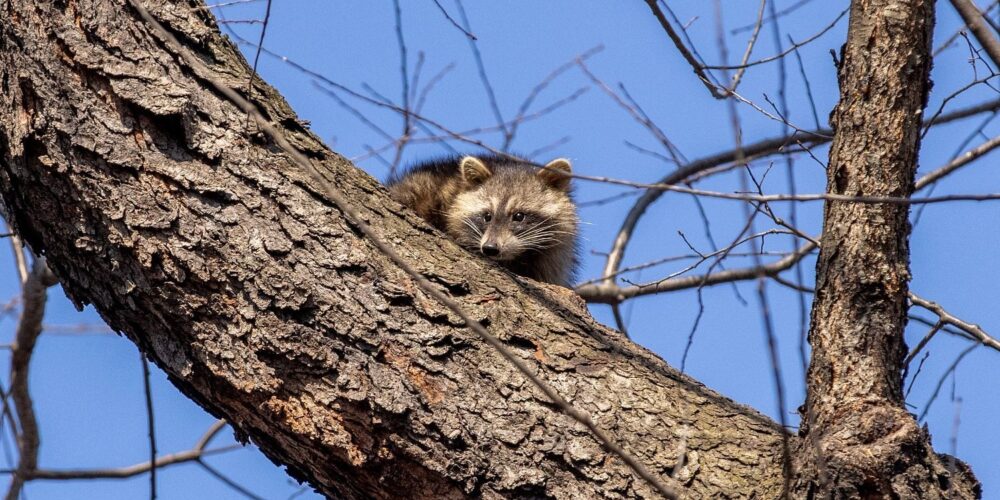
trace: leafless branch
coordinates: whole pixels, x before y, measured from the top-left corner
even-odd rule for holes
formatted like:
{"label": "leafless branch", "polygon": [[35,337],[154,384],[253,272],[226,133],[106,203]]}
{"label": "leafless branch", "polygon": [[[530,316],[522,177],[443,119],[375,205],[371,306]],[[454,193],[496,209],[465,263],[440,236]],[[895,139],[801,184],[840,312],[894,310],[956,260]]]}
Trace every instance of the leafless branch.
{"label": "leafless branch", "polygon": [[908,368],[909,365],[916,356],[942,328],[945,324],[940,321],[932,327],[909,353],[903,363],[904,367]]}
{"label": "leafless branch", "polygon": [[984,345],[1000,351],[1000,341],[989,335],[978,325],[966,322],[952,315],[937,303],[924,299],[911,292],[907,295],[912,303],[933,313],[938,316],[940,322],[953,326],[967,333]]}
{"label": "leafless branch", "polygon": [[713,98],[720,99],[728,98],[728,94],[719,90],[720,86],[713,82],[701,63],[697,60],[678,35],[660,8],[656,0],[645,0],[647,4],[663,29],[679,51],[684,59],[688,62],[697,77],[706,86]]}
{"label": "leafless branch", "polygon": [[953,373],[964,358],[967,355],[978,347],[978,344],[973,344],[961,352],[942,375],[935,387],[928,401],[924,406],[924,408],[918,418],[918,422],[922,422],[929,411],[933,403],[937,398],[946,378]]}
{"label": "leafless branch", "polygon": [[814,35],[794,44],[786,50],[782,51],[775,55],[767,57],[751,62],[738,65],[706,65],[705,69],[727,69],[729,70],[746,68],[774,61],[782,58],[801,47],[808,44],[824,35],[839,23],[841,19],[845,17],[850,9],[845,9],[828,25],[819,32]]}
{"label": "leafless branch", "polygon": [[[92,479],[124,479],[140,475],[149,472],[153,469],[160,469],[173,465],[189,462],[198,461],[207,456],[219,454],[242,448],[242,446],[237,444],[210,449],[206,447],[211,441],[225,426],[226,422],[222,420],[218,420],[205,432],[193,448],[186,451],[160,456],[153,462],[145,462],[120,468],[82,469],[38,469],[32,472],[28,479],[35,480],[69,480]],[[11,471],[0,471],[0,473],[8,473]]]}
{"label": "leafless branch", "polygon": [[995,67],[1000,68],[1000,43],[985,22],[981,11],[969,0],[950,0],[952,5],[960,15],[974,36],[993,62]]}
{"label": "leafless branch", "polygon": [[47,289],[58,282],[47,266],[44,258],[40,257],[34,261],[33,267],[24,283],[22,294],[22,311],[11,352],[11,368],[10,391],[20,426],[20,431],[17,436],[19,454],[18,465],[11,478],[11,482],[6,496],[7,500],[17,500],[20,496],[23,485],[37,467],[38,460],[39,440],[38,425],[28,384],[30,362],[37,339],[41,332],[47,298]]}
{"label": "leafless branch", "polygon": [[[777,12],[774,8],[769,9],[769,14],[763,21],[764,24],[774,21],[795,11],[813,0],[799,0],[799,1]],[[730,31],[731,34],[737,34],[754,29],[757,23],[753,23],[735,28]],[[773,1],[771,5],[775,5]]]}
{"label": "leafless branch", "polygon": [[[505,125],[505,120],[504,120],[498,104],[495,92],[487,74],[480,50],[476,41],[470,38],[468,42],[474,58],[479,76],[487,95],[491,110],[496,120],[497,125],[502,129],[505,136],[509,133]],[[471,26],[462,2],[462,0],[454,0],[462,21],[462,25],[466,31],[472,31]]]}
{"label": "leafless branch", "polygon": [[19,278],[19,284],[23,287],[28,277],[29,273],[27,262],[24,250],[24,246],[19,236],[14,233],[8,224],[7,229],[10,236],[10,241],[14,259]]}
{"label": "leafless branch", "polygon": [[625,287],[620,287],[612,282],[606,282],[591,284],[576,288],[576,292],[588,302],[609,304],[622,302],[633,297],[667,292],[736,281],[753,280],[762,275],[771,276],[788,269],[800,259],[812,252],[816,247],[815,243],[809,242],[802,246],[794,253],[786,257],[766,265],[747,268],[727,270],[705,275],[681,277],[669,279],[650,285],[636,285]]}
{"label": "leafless branch", "polygon": [[760,6],[758,10],[757,19],[755,26],[749,39],[741,61],[741,66],[737,71],[730,83],[729,90],[736,90],[747,68],[747,63],[757,40],[763,21],[764,11],[768,0],[761,0]]}
{"label": "leafless branch", "polygon": [[[626,248],[631,239],[637,224],[646,211],[666,191],[655,189],[647,189],[637,200],[626,216],[608,254],[603,272],[604,277],[614,275],[620,266]],[[817,145],[826,143],[833,132],[829,129],[819,129],[812,133],[798,133],[762,140],[743,146],[743,154],[748,158],[761,157],[783,151],[789,144]],[[659,184],[678,184],[686,182],[693,175],[726,163],[736,161],[738,150],[729,150],[689,162],[659,180]],[[947,123],[983,113],[1000,110],[1000,98],[944,114],[931,121],[926,125],[933,125]]]}
{"label": "leafless branch", "polygon": [[888,196],[855,196],[830,193],[796,194],[777,194],[731,193],[707,190],[695,189],[679,185],[658,183],[649,184],[608,177],[573,174],[573,178],[584,180],[645,189],[663,190],[712,198],[759,203],[786,202],[804,202],[829,201],[870,204],[912,205],[934,204],[947,202],[968,201],[982,202],[1000,200],[1000,193],[970,194],[961,194],[912,198]]}
{"label": "leafless branch", "polygon": [[581,61],[585,61],[594,55],[604,50],[604,45],[598,45],[578,55],[571,60],[557,67],[538,83],[534,86],[520,106],[515,117],[504,135],[502,150],[508,150],[517,132],[518,127],[524,121],[524,117],[539,94],[549,86],[554,80],[577,64]]}
{"label": "leafless branch", "polygon": [[[154,411],[151,386],[150,381],[150,372],[148,362],[142,352],[139,352],[142,369],[145,403],[147,414],[147,427],[150,450],[150,464],[155,464],[157,452]],[[157,467],[150,467],[150,499],[155,500],[157,496],[157,488],[156,475]]]}
{"label": "leafless branch", "polygon": [[459,30],[468,38],[472,41],[476,41],[477,37],[473,34],[465,29],[460,24],[456,22],[438,0],[432,0],[444,16],[455,28]]}
{"label": "leafless branch", "polygon": [[1000,146],[1000,135],[993,138],[955,158],[947,164],[925,175],[916,181],[914,187],[916,192],[920,190],[963,167],[969,164]]}
{"label": "leafless branch", "polygon": [[256,495],[238,483],[210,465],[203,460],[199,459],[196,461],[201,468],[224,484],[246,497],[252,500],[264,500],[263,497]]}

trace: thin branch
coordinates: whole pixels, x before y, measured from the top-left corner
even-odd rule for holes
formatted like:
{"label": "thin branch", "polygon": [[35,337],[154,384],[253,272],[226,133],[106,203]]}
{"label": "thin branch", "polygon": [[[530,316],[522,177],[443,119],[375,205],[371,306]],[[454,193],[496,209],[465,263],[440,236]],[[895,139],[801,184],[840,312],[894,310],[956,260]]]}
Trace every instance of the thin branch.
{"label": "thin branch", "polygon": [[263,497],[256,495],[235,481],[202,460],[198,458],[197,462],[200,467],[221,482],[246,497],[252,500],[264,500]]}
{"label": "thin branch", "polygon": [[600,44],[579,54],[571,60],[559,66],[552,71],[529,91],[527,96],[518,109],[517,113],[511,125],[504,135],[503,145],[502,150],[508,150],[526,113],[540,93],[544,90],[558,77],[570,69],[580,61],[584,61],[603,50],[604,46]]}
{"label": "thin branch", "polygon": [[911,292],[907,295],[912,303],[938,316],[940,322],[953,326],[968,334],[981,343],[996,350],[1000,351],[1000,341],[991,336],[983,330],[979,325],[968,323],[954,316],[937,303],[922,298]]}
{"label": "thin branch", "polygon": [[972,149],[957,157],[947,164],[925,175],[916,181],[914,185],[914,191],[918,191],[961,168],[969,164],[1000,146],[1000,136],[997,136]]}
{"label": "thin branch", "polygon": [[937,399],[939,392],[948,376],[955,371],[965,356],[980,346],[977,344],[973,344],[961,352],[940,378],[923,410],[918,418],[918,422],[923,422],[933,403]]}
{"label": "thin branch", "polygon": [[795,194],[780,194],[732,193],[695,189],[674,184],[652,183],[644,183],[608,177],[571,174],[571,178],[637,188],[669,191],[712,198],[759,203],[784,202],[805,202],[828,201],[867,204],[911,205],[935,204],[947,202],[968,201],[980,202],[1000,200],[1000,193],[970,194],[960,194],[914,198],[910,198],[890,196],[854,196],[829,193]]}
{"label": "thin branch", "polygon": [[612,313],[617,326],[620,332],[626,336],[626,338],[631,338],[626,328],[626,324],[621,314],[619,304],[611,304]]}
{"label": "thin branch", "polygon": [[[149,364],[144,355],[140,352],[140,358],[142,366],[142,370],[144,386],[145,403],[147,414],[147,426],[150,449],[150,463],[155,465],[157,452],[156,441],[154,412],[150,376]],[[150,499],[155,500],[157,496],[156,467],[150,467]]]}
{"label": "thin branch", "polygon": [[[938,332],[939,332],[945,324],[939,320],[917,344],[910,352],[905,359],[903,364],[904,368],[908,369],[909,365],[912,361]],[[904,379],[906,378],[904,373]]]}
{"label": "thin branch", "polygon": [[668,279],[651,285],[635,285],[627,287],[620,287],[612,282],[605,282],[587,285],[574,289],[587,302],[600,303],[619,303],[634,297],[731,282],[753,280],[762,275],[767,276],[772,276],[790,268],[799,260],[813,251],[816,247],[815,243],[809,242],[802,246],[794,253],[774,262],[761,266],[739,269],[732,269],[710,274]]}
{"label": "thin branch", "polygon": [[247,83],[247,99],[252,102],[253,98],[253,79],[258,76],[258,65],[262,47],[263,47],[271,13],[272,0],[267,0],[264,18],[262,22],[262,26],[257,45],[258,49],[256,50],[251,72],[250,77]]}
{"label": "thin branch", "polygon": [[[604,277],[614,275],[620,266],[626,248],[631,239],[637,224],[648,208],[664,194],[665,190],[647,189],[636,201],[625,218],[608,254],[603,272]],[[811,145],[815,146],[828,142],[833,133],[832,129],[819,129],[810,133],[799,133],[761,140],[743,147],[743,153],[747,158],[760,157],[782,151],[791,144]],[[689,162],[660,179],[659,184],[680,184],[696,174],[723,164],[735,161],[737,157],[737,150],[729,150]],[[928,122],[926,126],[947,123],[983,113],[1000,110],[1000,98],[942,115]]]}
{"label": "thin branch", "polygon": [[801,42],[797,42],[787,49],[782,51],[775,55],[771,56],[755,61],[738,65],[706,65],[705,69],[716,69],[723,70],[742,69],[774,61],[780,59],[801,47],[817,39],[825,34],[838,24],[841,19],[845,17],[850,9],[845,9],[828,25],[819,32]]}
{"label": "thin branch", "polygon": [[644,0],[660,24],[663,29],[679,51],[684,59],[688,62],[697,77],[706,86],[713,98],[720,99],[728,98],[728,94],[719,90],[719,86],[711,80],[709,74],[705,72],[703,65],[698,61],[680,38],[660,8],[656,0]]}
{"label": "thin branch", "polygon": [[761,0],[760,6],[758,11],[757,20],[741,61],[741,66],[737,71],[732,80],[729,87],[730,91],[735,91],[745,72],[748,67],[747,63],[757,40],[763,21],[764,11],[768,0]]}
{"label": "thin branch", "polygon": [[23,287],[28,277],[29,273],[27,262],[24,250],[24,246],[20,237],[13,232],[8,224],[8,232],[11,236],[10,241],[15,263],[19,278],[19,284]]}
{"label": "thin branch", "polygon": [[477,40],[476,36],[464,28],[458,23],[454,20],[444,7],[440,4],[439,0],[432,0],[444,16],[455,28],[459,30],[468,38],[473,41]]}
{"label": "thin branch", "polygon": [[[475,39],[469,39],[468,41],[477,68],[478,74],[487,94],[491,110],[496,120],[498,126],[500,126],[505,136],[509,133],[504,123],[505,123],[497,101],[496,94],[488,77],[483,59],[477,43]],[[462,2],[462,0],[454,0],[463,24],[465,31],[472,31],[471,26]]]}
{"label": "thin branch", "polygon": [[[789,14],[812,1],[813,0],[801,0],[791,5],[780,11],[776,11],[773,7],[769,10],[769,15],[763,21],[765,24],[772,21],[775,21],[779,18]],[[732,29],[729,33],[734,35],[746,31],[748,31],[755,28],[756,23],[752,23]]]}
{"label": "thin branch", "polygon": [[390,176],[394,176],[397,169],[402,158],[403,151],[411,135],[412,128],[411,121],[411,110],[408,69],[407,49],[403,33],[402,18],[402,14],[399,0],[393,0],[395,28],[397,42],[400,58],[400,75],[402,83],[402,93],[403,127],[402,135],[396,143],[396,152],[390,168]]}
{"label": "thin branch", "polygon": [[678,497],[676,486],[666,484],[659,478],[653,475],[644,465],[614,442],[606,432],[598,426],[588,414],[575,408],[553,388],[541,379],[521,358],[517,356],[460,306],[442,292],[395,251],[366,223],[353,205],[301,152],[294,148],[277,128],[236,92],[213,76],[210,70],[155,19],[138,0],[129,0],[130,4],[153,31],[197,73],[231,103],[253,117],[266,135],[300,168],[310,177],[327,199],[334,203],[354,225],[371,243],[414,281],[422,291],[455,313],[471,330],[492,347],[566,415],[586,427],[595,438],[611,453],[617,456],[638,476],[647,482],[663,496],[672,499]]}
{"label": "thin branch", "polygon": [[37,468],[40,441],[38,424],[28,386],[30,362],[37,339],[41,332],[47,298],[47,289],[57,283],[55,276],[49,270],[43,257],[39,257],[34,262],[33,267],[24,283],[23,290],[23,308],[11,352],[11,368],[10,391],[20,426],[20,431],[17,437],[19,453],[18,465],[12,475],[6,499],[16,500],[20,497],[23,486]]}
{"label": "thin branch", "polygon": [[[38,469],[32,472],[28,478],[32,480],[69,480],[92,479],[125,479],[143,474],[157,468],[163,468],[173,465],[200,460],[204,457],[223,453],[237,449],[242,449],[242,445],[230,445],[208,450],[207,445],[213,440],[226,425],[225,420],[220,419],[213,423],[199,439],[192,449],[182,452],[160,456],[153,462],[145,462],[121,468],[91,469]],[[0,474],[12,473],[8,470],[0,470]]]}
{"label": "thin branch", "polygon": [[[37,469],[30,475],[29,480],[73,480],[96,479],[125,479],[141,475],[150,471],[151,467],[149,461],[130,466],[114,469]],[[157,458],[154,467],[160,469],[179,464],[196,461],[202,457],[216,455],[243,448],[240,444],[234,444],[200,451],[190,450],[178,453],[163,455]],[[9,471],[0,471],[1,474]]]}
{"label": "thin branch", "polygon": [[985,22],[981,11],[970,0],[950,0],[952,5],[960,15],[974,36],[993,62],[996,67],[1000,68],[1000,43]]}

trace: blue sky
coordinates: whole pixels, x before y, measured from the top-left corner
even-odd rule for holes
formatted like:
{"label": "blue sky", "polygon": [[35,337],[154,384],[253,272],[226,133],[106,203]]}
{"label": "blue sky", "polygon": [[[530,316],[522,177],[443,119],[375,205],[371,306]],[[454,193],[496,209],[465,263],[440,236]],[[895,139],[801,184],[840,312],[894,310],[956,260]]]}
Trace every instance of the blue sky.
{"label": "blue sky", "polygon": [[[529,91],[554,68],[599,44],[605,49],[587,61],[592,72],[614,88],[620,82],[689,160],[734,147],[726,105],[711,98],[655,22],[644,2],[514,1],[465,3],[503,118],[511,119]],[[46,467],[122,466],[145,460],[147,449],[139,353],[130,342],[113,334],[43,334],[35,354],[31,382],[42,428],[41,464]],[[363,84],[396,101],[401,93],[399,56],[391,1],[276,0],[265,46],[339,83],[364,93]],[[1000,231],[1000,203],[935,204],[924,211],[911,239],[913,291],[992,333],[1000,335],[995,303],[1000,281],[994,250]],[[522,127],[512,149],[526,153],[568,137],[568,141],[538,160],[568,156],[577,173],[652,182],[674,167],[626,146],[624,140],[662,153],[656,139],[574,68],[541,93],[533,109],[540,109],[584,87],[589,89],[575,101]],[[754,283],[704,289],[704,309],[686,365],[686,371],[711,388],[776,418],[778,411]],[[959,457],[969,462],[984,485],[986,498],[1000,496],[1000,440],[994,424],[1000,408],[994,381],[1000,378],[999,353],[980,347],[969,354],[945,383],[926,420],[938,451],[949,452],[955,437]],[[495,124],[464,35],[448,23],[431,0],[401,0],[411,75],[420,50],[425,53],[422,82],[452,62],[455,66],[429,95],[424,114],[457,131]],[[262,56],[259,71],[330,146],[347,157],[359,157],[386,141],[314,87],[312,80],[279,60]],[[667,193],[646,213],[626,254],[625,265],[691,252],[679,231],[700,251],[712,251],[697,205],[689,195]],[[697,293],[691,291],[639,298],[624,309],[633,338],[678,367],[698,310]],[[189,449],[214,419],[181,396],[157,370],[153,380],[160,450],[165,453]],[[783,406],[792,425],[804,394],[799,348],[798,299],[793,292],[772,283],[768,285],[787,396]],[[208,461],[263,498],[287,498],[299,487],[253,448],[214,457]],[[634,197],[581,209],[584,255],[581,279],[598,277],[607,250]],[[800,50],[823,126],[838,96],[830,49],[840,50],[847,26],[846,17],[828,33]],[[121,481],[28,484],[27,498],[136,498],[146,495],[147,477]],[[920,415],[939,380],[968,342],[942,333],[929,345],[927,359],[907,400]],[[160,498],[243,498],[195,466],[185,465],[160,471]],[[930,109],[976,77],[963,40],[936,58]],[[927,172],[945,163],[986,116],[931,130],[923,145],[919,171]],[[672,2],[706,61],[719,61],[711,2]],[[997,192],[1000,181],[994,154],[942,181],[934,194]],[[832,21],[847,5],[847,1],[810,3],[781,21],[782,34],[803,41]],[[742,205],[733,201],[702,199],[714,240],[721,246],[734,238],[745,222]],[[778,65],[772,62],[749,69],[740,88],[742,95],[770,110],[764,96],[776,99]],[[816,126],[795,60],[788,59],[790,122],[805,129]],[[743,105],[739,107],[744,142],[781,135],[782,125]],[[94,311],[76,312],[58,289],[52,290],[47,324],[100,323]],[[820,163],[802,155],[794,165],[798,192],[823,192],[826,175]],[[724,22],[728,29],[753,22],[757,2],[724,0]],[[403,127],[399,115],[344,97],[392,135]],[[577,201],[596,200],[626,189],[599,183],[577,182]],[[813,235],[820,231],[821,203],[798,205],[800,228]],[[940,43],[958,28],[957,16],[941,1],[935,39]],[[784,162],[776,160],[763,185],[767,193],[787,192]],[[0,257],[0,300],[17,294],[10,258]],[[948,102],[949,109],[997,97],[991,88],[979,86]],[[405,163],[446,152],[439,144],[413,144],[405,150]],[[262,18],[262,2],[225,9],[228,20]],[[729,173],[698,184],[699,188],[726,191],[738,190],[738,177]],[[651,280],[679,270],[685,264],[673,263],[628,276],[635,281]],[[769,28],[764,28],[752,60],[776,53]],[[748,32],[728,36],[730,63],[742,53]],[[388,168],[369,157],[357,165],[382,180]],[[767,251],[787,251],[792,242],[776,235],[766,240]],[[912,346],[928,329],[911,323],[906,337]],[[259,25],[233,24],[229,26],[256,40]],[[598,305],[591,308],[597,319],[613,325],[609,308]],[[14,321],[0,319],[0,343],[11,337]],[[811,284],[815,260],[807,258],[802,268]],[[750,260],[734,258],[725,263],[731,268],[751,265]],[[992,121],[982,131],[987,138],[1000,132]],[[497,146],[498,134],[475,136]],[[826,162],[827,148],[814,149],[818,161]],[[233,441],[225,431],[216,441],[221,447]],[[452,144],[459,151],[476,151],[470,145]],[[458,17],[452,0],[440,2]],[[787,218],[789,204],[774,207]],[[980,61],[977,76],[988,75]],[[796,2],[779,0],[779,9]]]}

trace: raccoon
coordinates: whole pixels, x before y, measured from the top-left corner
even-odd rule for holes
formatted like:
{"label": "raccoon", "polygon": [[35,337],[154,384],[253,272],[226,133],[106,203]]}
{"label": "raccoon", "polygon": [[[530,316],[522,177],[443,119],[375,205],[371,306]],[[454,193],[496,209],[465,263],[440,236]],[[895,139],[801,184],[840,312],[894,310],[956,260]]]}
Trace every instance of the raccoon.
{"label": "raccoon", "polygon": [[432,225],[446,233],[460,245],[497,263],[514,273],[544,282],[567,286],[573,281],[578,260],[577,249],[578,220],[575,206],[571,198],[571,163],[562,157],[542,166],[524,160],[496,155],[481,155],[445,158],[415,165],[400,175],[391,177],[387,184],[394,199],[410,208]]}

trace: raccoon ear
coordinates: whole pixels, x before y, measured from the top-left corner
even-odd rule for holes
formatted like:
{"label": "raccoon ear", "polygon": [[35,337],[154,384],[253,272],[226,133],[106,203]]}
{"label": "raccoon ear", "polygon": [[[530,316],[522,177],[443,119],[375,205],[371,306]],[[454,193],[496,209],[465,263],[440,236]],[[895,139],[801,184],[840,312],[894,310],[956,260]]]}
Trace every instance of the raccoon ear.
{"label": "raccoon ear", "polygon": [[542,180],[554,188],[559,189],[564,191],[568,190],[571,178],[571,165],[569,160],[564,158],[558,158],[550,162],[540,169],[537,174]]}
{"label": "raccoon ear", "polygon": [[459,166],[461,174],[464,180],[471,185],[477,185],[489,178],[492,174],[486,165],[478,158],[471,156],[466,156],[461,159]]}

